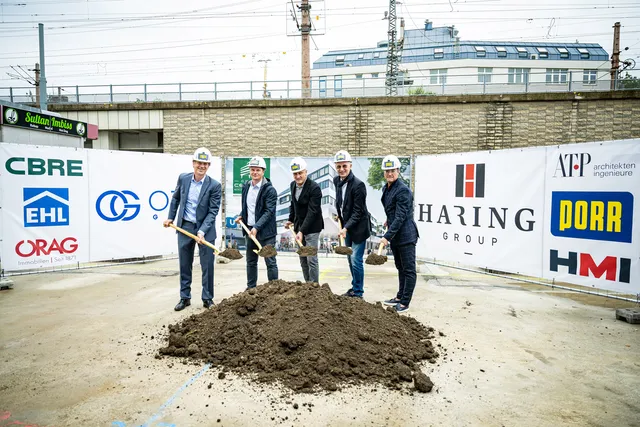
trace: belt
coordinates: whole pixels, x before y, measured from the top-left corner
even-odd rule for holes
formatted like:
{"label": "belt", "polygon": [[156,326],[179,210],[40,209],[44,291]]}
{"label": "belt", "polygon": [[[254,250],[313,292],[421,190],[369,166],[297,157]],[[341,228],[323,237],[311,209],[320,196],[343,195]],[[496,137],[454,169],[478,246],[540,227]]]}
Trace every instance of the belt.
{"label": "belt", "polygon": [[194,222],[183,219],[183,221],[181,222],[195,225],[198,225]]}

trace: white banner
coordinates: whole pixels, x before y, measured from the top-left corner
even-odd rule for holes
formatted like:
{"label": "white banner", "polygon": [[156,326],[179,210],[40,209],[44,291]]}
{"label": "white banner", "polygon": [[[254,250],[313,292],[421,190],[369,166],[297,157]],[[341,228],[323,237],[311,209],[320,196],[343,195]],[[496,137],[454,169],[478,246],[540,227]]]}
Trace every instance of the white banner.
{"label": "white banner", "polygon": [[544,178],[540,171],[544,170],[545,158],[544,147],[530,149],[464,153],[430,156],[417,156],[416,163],[415,219],[420,235],[417,251],[419,257],[433,258],[528,275],[537,275],[541,274],[542,222],[544,199]]}
{"label": "white banner", "polygon": [[[168,215],[170,200],[179,175],[186,172],[193,172],[191,155],[181,155],[93,150],[88,151],[90,168],[89,181],[90,223],[91,236],[90,253],[91,260],[118,259],[177,253],[177,243],[175,231],[163,229],[162,222]],[[208,175],[221,182],[221,159],[215,156],[208,171]],[[220,215],[217,215],[216,224],[219,245],[221,233]]]}
{"label": "white banner", "polygon": [[[8,271],[64,265],[87,262],[161,255],[177,253],[176,231],[162,228],[162,221],[167,218],[170,199],[180,173],[192,172],[192,158],[188,155],[178,155],[46,147],[1,143],[0,148],[0,159],[3,169],[1,176],[2,267]],[[207,174],[221,182],[221,158],[215,156]],[[218,238],[216,244],[221,241],[221,222],[219,214],[216,220]]]}
{"label": "white banner", "polygon": [[89,214],[88,193],[88,165],[86,151],[81,149],[50,147],[41,147],[2,143],[0,147],[0,159],[2,166],[0,180],[2,191],[1,203],[2,211],[2,267],[6,270],[28,269],[87,262],[89,258],[89,246],[88,223]]}
{"label": "white banner", "polygon": [[640,293],[640,224],[634,223],[640,211],[640,140],[635,140],[567,145],[548,148],[546,175],[546,201],[543,277],[557,281],[567,282],[628,293]]}

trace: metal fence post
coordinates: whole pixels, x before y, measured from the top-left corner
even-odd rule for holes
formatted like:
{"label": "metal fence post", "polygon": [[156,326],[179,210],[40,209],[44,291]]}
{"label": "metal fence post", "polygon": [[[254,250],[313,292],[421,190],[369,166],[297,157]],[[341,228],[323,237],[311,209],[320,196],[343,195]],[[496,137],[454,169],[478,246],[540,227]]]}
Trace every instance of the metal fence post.
{"label": "metal fence post", "polygon": [[79,87],[80,86],[76,85],[76,99],[77,103],[80,103],[79,96]]}
{"label": "metal fence post", "polygon": [[179,100],[182,101],[182,85],[183,84],[179,83]]}
{"label": "metal fence post", "polygon": [[144,101],[147,102],[147,85],[145,82],[144,87]]}
{"label": "metal fence post", "polygon": [[363,79],[362,86],[362,96],[365,97],[366,95],[366,79],[363,74],[363,76],[362,81]]}
{"label": "metal fence post", "polygon": [[14,102],[13,95],[13,89],[12,87],[8,88],[10,89],[10,101],[13,102]]}
{"label": "metal fence post", "polygon": [[250,99],[253,99],[253,81],[250,81]]}
{"label": "metal fence post", "polygon": [[113,85],[110,85],[110,102],[113,103]]}
{"label": "metal fence post", "polygon": [[289,86],[290,80],[287,80],[287,99],[291,98],[290,97],[289,90]]}
{"label": "metal fence post", "polygon": [[483,78],[483,94],[486,94],[486,75],[484,75]]}
{"label": "metal fence post", "polygon": [[214,100],[217,100],[217,82],[215,82],[214,85]]}
{"label": "metal fence post", "polygon": [[528,93],[528,85],[529,81],[528,76],[530,74],[526,73],[524,74],[525,88],[525,93]]}

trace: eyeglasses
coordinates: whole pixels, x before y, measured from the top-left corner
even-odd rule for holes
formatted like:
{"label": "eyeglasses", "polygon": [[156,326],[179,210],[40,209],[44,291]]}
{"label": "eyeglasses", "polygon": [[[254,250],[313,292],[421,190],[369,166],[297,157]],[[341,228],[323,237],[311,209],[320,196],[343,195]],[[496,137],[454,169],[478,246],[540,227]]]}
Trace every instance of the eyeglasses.
{"label": "eyeglasses", "polygon": [[349,165],[345,165],[347,164],[343,165],[336,165],[336,169],[347,169]]}

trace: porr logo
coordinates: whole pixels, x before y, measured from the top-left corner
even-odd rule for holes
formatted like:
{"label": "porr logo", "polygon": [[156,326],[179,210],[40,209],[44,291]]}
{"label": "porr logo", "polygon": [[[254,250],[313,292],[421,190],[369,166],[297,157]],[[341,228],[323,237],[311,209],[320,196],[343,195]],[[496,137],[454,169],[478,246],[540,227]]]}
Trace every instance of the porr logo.
{"label": "porr logo", "polygon": [[584,177],[584,167],[591,162],[591,155],[588,153],[571,153],[569,154],[561,154],[559,155],[555,171],[553,177],[558,177],[558,173],[560,173],[562,177]]}

